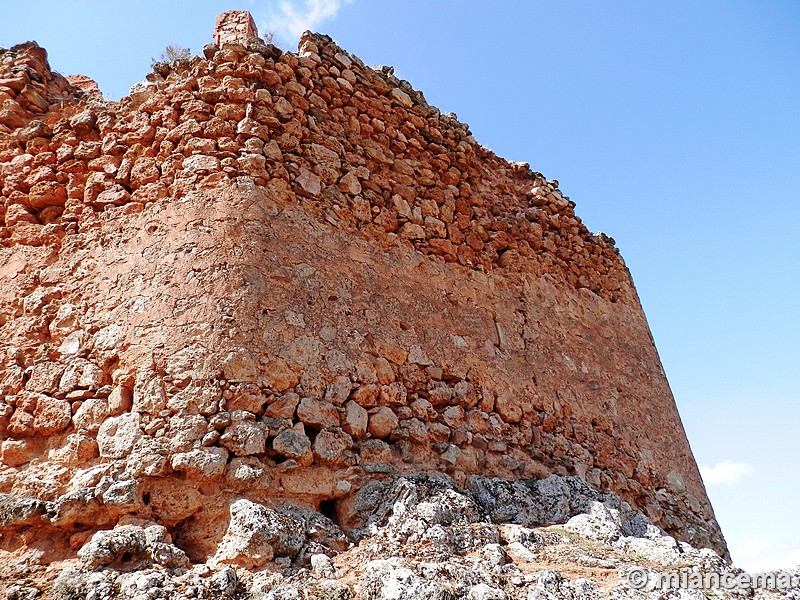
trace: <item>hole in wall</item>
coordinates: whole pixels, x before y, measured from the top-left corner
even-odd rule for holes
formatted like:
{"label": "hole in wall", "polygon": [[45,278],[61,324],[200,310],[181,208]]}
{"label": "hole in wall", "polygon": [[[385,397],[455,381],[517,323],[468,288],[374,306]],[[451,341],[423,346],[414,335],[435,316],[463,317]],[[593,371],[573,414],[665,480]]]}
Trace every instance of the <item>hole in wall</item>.
{"label": "hole in wall", "polygon": [[319,512],[324,516],[328,518],[333,522],[338,525],[338,514],[336,501],[332,499],[321,501],[319,507]]}

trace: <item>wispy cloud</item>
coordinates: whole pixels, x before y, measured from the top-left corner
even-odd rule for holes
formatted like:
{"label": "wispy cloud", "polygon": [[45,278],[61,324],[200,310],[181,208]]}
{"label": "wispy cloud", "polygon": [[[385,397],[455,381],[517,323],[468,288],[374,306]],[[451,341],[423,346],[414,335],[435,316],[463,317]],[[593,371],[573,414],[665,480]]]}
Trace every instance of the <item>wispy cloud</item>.
{"label": "wispy cloud", "polygon": [[750,463],[744,462],[735,462],[730,460],[726,460],[711,467],[705,466],[700,466],[700,471],[704,482],[706,486],[721,485],[732,485],[737,483],[744,478],[755,474],[755,468]]}
{"label": "wispy cloud", "polygon": [[277,39],[287,41],[296,41],[305,30],[315,30],[323,23],[335,17],[343,6],[350,4],[354,0],[285,0],[279,3],[272,11],[263,16],[258,28],[265,33],[270,32],[274,34]]}

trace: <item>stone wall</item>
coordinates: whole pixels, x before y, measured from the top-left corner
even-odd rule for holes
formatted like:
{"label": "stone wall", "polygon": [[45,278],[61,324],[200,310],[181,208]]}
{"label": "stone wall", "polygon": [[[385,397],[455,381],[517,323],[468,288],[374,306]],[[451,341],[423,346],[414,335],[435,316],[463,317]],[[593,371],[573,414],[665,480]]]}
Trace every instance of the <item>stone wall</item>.
{"label": "stone wall", "polygon": [[165,526],[194,561],[213,555],[225,531],[230,503],[238,497],[269,504],[291,501],[345,520],[348,499],[369,480],[404,472],[445,472],[462,485],[470,474],[522,479],[571,474],[616,493],[678,538],[727,554],[627,269],[609,237],[587,231],[556,184],[522,164],[506,162],[475,142],[466,125],[428,105],[422,94],[387,71],[375,71],[322,35],[304,34],[298,53],[284,53],[247,32],[244,43],[205,47],[204,58],[158,68],[126,98],[112,104],[82,93],[48,68],[45,51],[32,43],[5,50],[0,59],[0,279],[0,492],[34,498],[48,514],[5,524],[18,529],[33,522],[69,557],[95,530],[128,518],[148,519]]}

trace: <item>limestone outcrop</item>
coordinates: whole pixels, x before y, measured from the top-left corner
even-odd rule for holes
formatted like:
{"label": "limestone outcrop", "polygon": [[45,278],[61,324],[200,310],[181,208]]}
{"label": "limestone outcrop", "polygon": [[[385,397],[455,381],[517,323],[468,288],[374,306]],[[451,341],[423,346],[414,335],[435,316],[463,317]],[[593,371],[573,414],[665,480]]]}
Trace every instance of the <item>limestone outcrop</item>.
{"label": "limestone outcrop", "polygon": [[[462,491],[478,476],[520,481],[572,476],[605,493],[613,493],[670,536],[728,558],[725,543],[705,492],[628,270],[609,236],[588,232],[555,182],[476,143],[467,126],[425,102],[424,95],[386,70],[373,70],[325,36],[305,33],[295,54],[262,42],[248,13],[223,14],[202,58],[160,65],[119,102],[110,102],[50,71],[45,50],[30,42],[0,53],[0,491],[2,552],[14,557],[40,546],[45,564],[76,560],[115,548],[156,565],[232,565],[254,569],[311,556],[302,548],[334,542],[309,539],[307,526],[313,512],[349,537],[358,528],[352,502],[369,485],[407,475],[444,474]],[[239,564],[230,529],[258,519],[295,522],[295,538],[278,542],[270,525],[252,532],[253,557]]]}
{"label": "limestone outcrop", "polygon": [[274,510],[241,498],[231,505],[231,520],[216,556],[208,563],[191,563],[163,527],[149,523],[122,522],[110,530],[99,530],[78,552],[79,560],[70,562],[45,586],[38,584],[36,567],[20,575],[9,589],[10,598],[33,598],[45,587],[45,598],[127,598],[214,599],[218,598],[416,600],[463,598],[469,600],[615,599],[652,600],[674,597],[701,600],[708,597],[732,600],[750,597],[762,600],[795,599],[800,588],[800,570],[750,575],[733,567],[709,549],[698,550],[669,536],[614,494],[600,492],[578,477],[557,475],[525,484],[471,475],[466,489],[459,489],[448,476],[402,476],[381,481],[373,480],[353,495],[350,514],[359,524],[347,534],[320,513],[285,508]]}

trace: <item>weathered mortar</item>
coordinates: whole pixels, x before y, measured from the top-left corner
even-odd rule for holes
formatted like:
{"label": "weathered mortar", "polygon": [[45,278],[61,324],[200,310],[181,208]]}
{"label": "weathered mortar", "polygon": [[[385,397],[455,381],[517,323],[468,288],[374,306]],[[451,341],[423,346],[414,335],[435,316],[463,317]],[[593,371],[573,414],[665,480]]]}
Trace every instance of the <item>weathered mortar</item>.
{"label": "weathered mortar", "polygon": [[[727,553],[628,272],[611,239],[587,231],[555,183],[476,144],[466,126],[430,106],[408,83],[369,68],[322,35],[305,34],[295,55],[263,44],[242,15],[220,20],[238,26],[215,33],[245,40],[205,49],[205,58],[159,68],[127,98],[112,104],[81,93],[48,68],[45,51],[32,43],[13,48],[0,56],[0,243],[0,435],[0,491],[60,501],[69,508],[50,518],[49,535],[64,537],[74,549],[98,526],[109,526],[128,513],[166,524],[195,560],[212,555],[222,535],[230,499],[243,496],[266,503],[288,499],[314,506],[345,499],[369,478],[400,471],[444,471],[461,483],[472,472],[518,479],[571,473],[619,494],[676,537]],[[83,490],[134,480],[135,495],[125,502],[73,500]]]}

